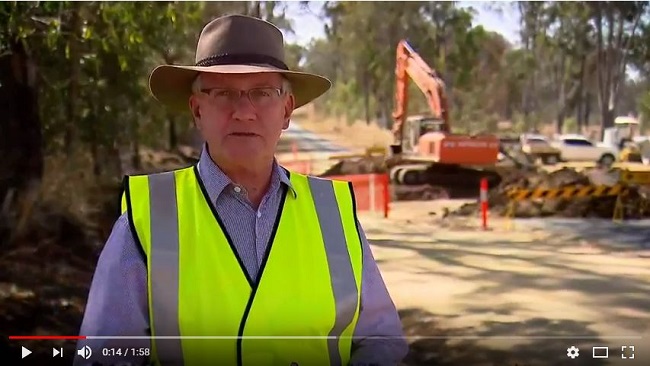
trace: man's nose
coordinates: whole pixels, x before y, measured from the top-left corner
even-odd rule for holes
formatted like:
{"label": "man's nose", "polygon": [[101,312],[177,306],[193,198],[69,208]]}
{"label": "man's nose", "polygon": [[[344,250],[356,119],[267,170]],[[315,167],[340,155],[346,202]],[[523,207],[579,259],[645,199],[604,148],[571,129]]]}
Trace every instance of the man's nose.
{"label": "man's nose", "polygon": [[248,118],[255,115],[255,108],[251,101],[246,93],[242,93],[238,99],[234,104],[235,116],[239,118]]}

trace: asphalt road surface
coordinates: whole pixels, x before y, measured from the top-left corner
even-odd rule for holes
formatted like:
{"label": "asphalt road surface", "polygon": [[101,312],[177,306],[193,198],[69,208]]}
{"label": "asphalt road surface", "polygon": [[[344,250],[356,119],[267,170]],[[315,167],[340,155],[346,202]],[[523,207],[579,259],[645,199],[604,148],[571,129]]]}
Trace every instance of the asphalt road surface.
{"label": "asphalt road surface", "polygon": [[277,153],[292,153],[294,143],[298,152],[331,153],[339,153],[348,151],[347,149],[321,137],[318,135],[302,128],[294,121],[292,121],[288,129],[283,132],[280,142],[278,146]]}

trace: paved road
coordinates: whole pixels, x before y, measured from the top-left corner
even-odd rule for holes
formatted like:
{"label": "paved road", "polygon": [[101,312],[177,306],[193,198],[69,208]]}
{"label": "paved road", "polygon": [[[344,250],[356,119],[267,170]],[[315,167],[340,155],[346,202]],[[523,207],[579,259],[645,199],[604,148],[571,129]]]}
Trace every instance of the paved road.
{"label": "paved road", "polygon": [[318,135],[302,128],[293,120],[288,129],[283,132],[277,151],[279,153],[292,153],[292,146],[295,142],[298,152],[308,152],[321,153],[325,152],[330,153],[339,153],[348,151],[349,150],[321,137]]}
{"label": "paved road", "polygon": [[312,132],[302,128],[293,120],[289,128],[283,132],[277,149],[276,155],[280,163],[289,169],[303,173],[317,175],[324,172],[338,161],[329,158],[334,154],[350,153],[348,149],[322,137]]}

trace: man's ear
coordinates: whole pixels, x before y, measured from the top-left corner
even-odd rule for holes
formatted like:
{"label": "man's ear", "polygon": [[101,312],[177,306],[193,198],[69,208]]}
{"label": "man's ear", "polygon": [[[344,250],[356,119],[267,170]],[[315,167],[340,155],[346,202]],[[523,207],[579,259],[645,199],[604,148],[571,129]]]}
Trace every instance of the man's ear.
{"label": "man's ear", "polygon": [[200,129],[200,123],[199,123],[201,115],[200,107],[198,101],[196,100],[194,95],[193,94],[190,98],[189,103],[190,109],[194,123],[195,126]]}
{"label": "man's ear", "polygon": [[289,126],[290,121],[295,105],[295,99],[293,95],[294,94],[289,94],[287,99],[285,103],[284,114],[284,120],[283,129],[287,129]]}

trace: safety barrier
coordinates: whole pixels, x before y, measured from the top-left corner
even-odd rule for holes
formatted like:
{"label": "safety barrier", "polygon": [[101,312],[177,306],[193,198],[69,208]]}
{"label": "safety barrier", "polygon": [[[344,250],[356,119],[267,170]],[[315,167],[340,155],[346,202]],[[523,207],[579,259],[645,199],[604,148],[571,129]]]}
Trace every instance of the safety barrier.
{"label": "safety barrier", "polygon": [[389,178],[388,174],[361,174],[357,175],[328,176],[327,179],[347,181],[351,182],[355,193],[356,205],[357,211],[362,211],[381,212],[386,219],[388,217],[390,205],[390,191]]}
{"label": "safety barrier", "polygon": [[488,230],[488,225],[487,223],[489,206],[488,195],[488,178],[482,178],[480,182],[480,195],[479,199],[480,203],[481,221],[483,230]]}
{"label": "safety barrier", "polygon": [[[388,217],[390,206],[390,183],[388,174],[353,174],[349,175],[326,176],[327,179],[347,181],[351,182],[353,186],[355,194],[357,211],[361,211],[380,212],[384,217]],[[280,165],[291,171],[308,175],[316,173],[314,170],[318,163],[329,162],[329,159],[284,159],[279,161]]]}
{"label": "safety barrier", "polygon": [[594,197],[619,196],[627,193],[628,189],[626,185],[621,184],[617,184],[612,186],[601,185],[595,186],[596,185],[584,186],[578,185],[555,188],[518,189],[511,190],[506,194],[511,201],[520,201],[529,199],[550,198],[563,198],[568,199],[576,197]]}
{"label": "safety barrier", "polygon": [[619,173],[619,182],[632,185],[650,185],[650,171],[637,171],[621,170]]}
{"label": "safety barrier", "polygon": [[286,158],[279,161],[280,165],[292,171],[307,175],[312,174],[313,168],[312,159],[304,159],[299,158],[298,146],[294,141],[291,145],[291,149],[292,153],[290,158]]}
{"label": "safety barrier", "polygon": [[[624,217],[624,208],[622,198],[629,193],[629,187],[621,183],[610,186],[604,185],[575,185],[556,188],[537,188],[533,189],[517,188],[511,190],[507,192],[507,197],[510,198],[505,217],[508,219],[514,218],[516,210],[516,203],[521,201],[539,199],[567,199],[593,197],[617,197],[613,214],[612,221],[621,221]],[[508,227],[512,227],[512,221],[508,220]]]}

